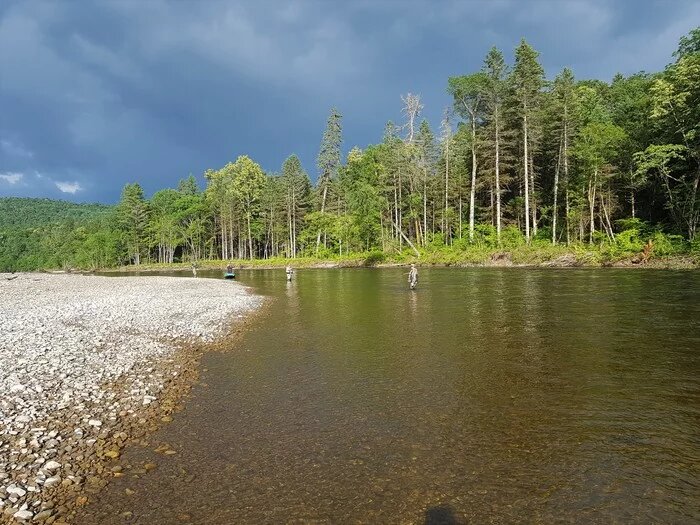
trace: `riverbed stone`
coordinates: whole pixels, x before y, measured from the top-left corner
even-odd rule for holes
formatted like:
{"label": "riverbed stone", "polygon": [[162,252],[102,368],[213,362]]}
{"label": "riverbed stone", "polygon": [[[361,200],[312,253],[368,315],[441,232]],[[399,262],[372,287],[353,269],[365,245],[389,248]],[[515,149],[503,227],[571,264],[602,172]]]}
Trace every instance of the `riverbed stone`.
{"label": "riverbed stone", "polygon": [[[56,498],[57,510],[43,521],[61,521],[56,516],[68,516],[70,507],[87,503],[82,483],[86,475],[102,477],[122,475],[102,463],[119,458],[121,446],[170,419],[175,402],[165,394],[174,380],[194,376],[179,352],[191,345],[209,342],[227,332],[233,319],[260,306],[261,299],[248,293],[242,286],[217,280],[162,277],[135,277],[117,278],[64,274],[19,274],[11,281],[0,279],[0,327],[0,392],[7,393],[0,397],[0,510],[7,519],[32,520],[35,512],[43,518],[51,508],[43,508],[46,498]],[[88,485],[98,490],[105,480]]]}
{"label": "riverbed stone", "polygon": [[34,515],[31,511],[27,510],[20,510],[16,512],[13,516],[16,520],[23,521],[27,521],[32,519]]}

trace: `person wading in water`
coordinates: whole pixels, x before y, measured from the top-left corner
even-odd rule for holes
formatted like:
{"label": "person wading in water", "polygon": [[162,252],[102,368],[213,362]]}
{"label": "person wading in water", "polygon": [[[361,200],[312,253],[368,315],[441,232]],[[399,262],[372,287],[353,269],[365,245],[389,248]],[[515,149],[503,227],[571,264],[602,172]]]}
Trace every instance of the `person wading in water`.
{"label": "person wading in water", "polygon": [[416,264],[411,264],[411,268],[409,273],[408,276],[408,280],[411,291],[412,290],[416,288],[418,279],[418,271],[415,265]]}
{"label": "person wading in water", "polygon": [[291,267],[292,266],[287,266],[286,269],[286,278],[288,282],[292,282],[293,270]]}

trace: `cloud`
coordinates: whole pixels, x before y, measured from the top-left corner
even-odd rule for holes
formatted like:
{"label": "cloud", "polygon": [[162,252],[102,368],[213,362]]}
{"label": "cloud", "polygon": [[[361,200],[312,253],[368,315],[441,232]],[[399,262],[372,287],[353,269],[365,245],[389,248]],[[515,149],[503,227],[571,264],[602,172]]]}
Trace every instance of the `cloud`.
{"label": "cloud", "polygon": [[75,194],[78,192],[83,190],[82,186],[77,182],[58,181],[54,181],[55,186],[63,193]]}
{"label": "cloud", "polygon": [[16,157],[29,158],[33,157],[33,152],[27,149],[20,144],[6,139],[2,139],[4,140],[0,140],[0,149],[8,155]]}
{"label": "cloud", "polygon": [[6,182],[11,185],[15,185],[22,180],[24,175],[22,173],[10,172],[0,173],[0,179]]}

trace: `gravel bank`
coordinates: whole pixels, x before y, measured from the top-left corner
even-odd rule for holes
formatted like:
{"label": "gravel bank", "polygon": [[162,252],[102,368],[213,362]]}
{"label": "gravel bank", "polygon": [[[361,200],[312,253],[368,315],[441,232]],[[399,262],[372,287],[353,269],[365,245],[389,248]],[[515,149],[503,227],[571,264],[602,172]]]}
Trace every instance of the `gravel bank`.
{"label": "gravel bank", "polygon": [[69,520],[71,507],[87,503],[86,493],[98,491],[106,482],[106,474],[119,475],[120,468],[115,463],[121,447],[158,417],[167,422],[175,403],[171,388],[192,372],[183,348],[200,346],[225,334],[263,301],[240,285],[221,280],[162,277],[105,277],[59,274],[21,274],[14,276],[0,274],[0,523],[28,522],[59,523]]}

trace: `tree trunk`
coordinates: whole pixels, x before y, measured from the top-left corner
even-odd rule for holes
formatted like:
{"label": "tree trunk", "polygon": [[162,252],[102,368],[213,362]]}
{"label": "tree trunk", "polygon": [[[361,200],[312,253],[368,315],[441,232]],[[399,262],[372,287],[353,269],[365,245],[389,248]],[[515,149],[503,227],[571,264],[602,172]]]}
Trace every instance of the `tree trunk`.
{"label": "tree trunk", "polygon": [[561,160],[561,152],[562,148],[560,139],[560,144],[554,178],[553,195],[552,223],[552,244],[556,246],[557,240],[557,203],[558,193],[559,175]]}
{"label": "tree trunk", "polygon": [[401,172],[399,169],[398,176],[398,225],[400,234],[399,235],[400,248],[402,249],[403,238],[402,231],[403,224],[402,219],[403,219],[402,210],[402,183]]}
{"label": "tree trunk", "polygon": [[476,144],[476,134],[475,115],[472,115],[471,121],[472,133],[472,145],[471,149],[472,157],[471,185],[470,192],[469,228],[469,232],[470,242],[473,242],[474,236],[475,202],[475,192],[477,169]]}
{"label": "tree trunk", "polygon": [[462,237],[462,232],[463,224],[462,226],[463,219],[462,215],[463,211],[462,200],[462,182],[461,169],[458,181],[458,212],[459,216],[458,221],[459,226],[458,237],[460,240]]}
{"label": "tree trunk", "polygon": [[[394,208],[393,212],[392,223],[399,223],[398,189],[397,187],[396,178],[395,176],[394,197]],[[397,229],[395,229],[395,237],[398,242],[401,243],[401,238],[399,233]]]}
{"label": "tree trunk", "polygon": [[530,244],[530,213],[529,190],[529,170],[528,139],[527,110],[527,106],[524,104],[523,123],[523,131],[524,137],[523,141],[524,149],[524,186],[525,208],[525,230],[526,242]]}
{"label": "tree trunk", "polygon": [[427,170],[424,170],[423,199],[423,246],[425,246],[427,241],[427,179],[428,175]]}
{"label": "tree trunk", "polygon": [[531,153],[529,162],[530,178],[531,205],[532,219],[531,225],[532,231],[532,235],[534,238],[537,234],[537,230],[538,226],[537,221],[537,205],[535,189],[534,164]]}
{"label": "tree trunk", "polygon": [[[326,181],[324,185],[323,194],[322,198],[321,211],[322,215],[325,211],[325,206],[326,202],[328,185],[328,181]],[[320,229],[317,236],[316,249],[316,254],[318,254],[318,251],[320,247],[321,237],[322,232]]]}
{"label": "tree trunk", "polygon": [[589,206],[590,228],[589,244],[593,244],[593,237],[595,230],[595,220],[594,213],[596,192],[597,180],[597,168],[594,172],[593,179],[589,180],[588,196]]}
{"label": "tree trunk", "polygon": [[248,239],[248,243],[249,257],[252,261],[253,257],[253,245],[252,241],[251,224],[251,215],[250,210],[247,214],[247,221]]}
{"label": "tree trunk", "polygon": [[443,231],[445,235],[445,240],[449,239],[447,230],[448,228],[447,220],[448,222],[449,194],[449,139],[448,137],[445,147],[446,154],[445,159],[445,195],[443,223]]}
{"label": "tree trunk", "polygon": [[563,149],[564,174],[565,184],[565,217],[566,239],[567,247],[570,243],[570,232],[569,215],[570,211],[569,192],[569,182],[568,159],[568,124],[567,109],[565,106],[565,122],[564,126]]}
{"label": "tree trunk", "polygon": [[611,241],[615,241],[615,238],[608,211],[604,201],[603,193],[601,191],[599,194],[599,198],[604,218],[604,224],[606,233]]}
{"label": "tree trunk", "polygon": [[410,240],[403,232],[399,227],[398,229],[398,224],[394,223],[395,226],[404,240],[406,241],[415,253],[417,257],[420,257],[420,253],[415,246]]}
{"label": "tree trunk", "polygon": [[494,113],[495,117],[494,119],[495,131],[495,182],[496,204],[496,219],[497,241],[500,246],[501,239],[501,202],[500,179],[500,128],[499,130],[500,123],[497,109]]}

